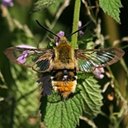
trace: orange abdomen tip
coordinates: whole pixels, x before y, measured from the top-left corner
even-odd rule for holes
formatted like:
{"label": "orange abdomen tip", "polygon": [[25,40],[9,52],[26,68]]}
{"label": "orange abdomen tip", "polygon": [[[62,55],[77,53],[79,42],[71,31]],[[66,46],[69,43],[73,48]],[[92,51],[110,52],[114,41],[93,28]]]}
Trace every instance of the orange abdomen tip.
{"label": "orange abdomen tip", "polygon": [[61,95],[65,98],[69,96],[69,94],[70,94],[75,91],[76,85],[76,80],[72,81],[52,81],[52,85],[54,89],[55,90],[61,93]]}

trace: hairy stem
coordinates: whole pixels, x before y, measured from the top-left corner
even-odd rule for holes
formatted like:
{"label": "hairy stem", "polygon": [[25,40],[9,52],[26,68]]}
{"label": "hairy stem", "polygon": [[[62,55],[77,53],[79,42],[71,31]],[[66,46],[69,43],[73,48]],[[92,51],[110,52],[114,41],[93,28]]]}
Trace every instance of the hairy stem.
{"label": "hairy stem", "polygon": [[[81,0],[75,0],[74,12],[73,21],[72,33],[78,30],[78,25],[80,12]],[[73,48],[78,48],[77,41],[78,33],[74,33],[76,34],[73,34],[71,39],[71,41],[72,39],[71,44]]]}

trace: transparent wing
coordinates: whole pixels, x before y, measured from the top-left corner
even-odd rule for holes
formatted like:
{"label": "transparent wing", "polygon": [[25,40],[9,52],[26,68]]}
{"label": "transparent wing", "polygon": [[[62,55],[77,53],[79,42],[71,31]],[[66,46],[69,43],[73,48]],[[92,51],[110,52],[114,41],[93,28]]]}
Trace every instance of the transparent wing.
{"label": "transparent wing", "polygon": [[47,49],[49,50],[43,49],[43,50],[35,48],[30,46],[31,47],[26,46],[28,47],[24,46],[26,47],[16,46],[18,47],[12,47],[8,48],[5,50],[5,54],[9,59],[11,61],[15,63],[20,64],[25,66],[30,67],[39,72],[45,72],[51,69],[52,61],[54,54],[54,53],[53,49]]}
{"label": "transparent wing", "polygon": [[95,70],[95,68],[104,67],[112,64],[117,62],[124,54],[124,51],[118,48],[110,48],[106,49],[98,49],[88,50],[90,49],[86,50],[75,50],[75,56],[78,62],[78,70],[84,71],[87,72],[91,72]]}

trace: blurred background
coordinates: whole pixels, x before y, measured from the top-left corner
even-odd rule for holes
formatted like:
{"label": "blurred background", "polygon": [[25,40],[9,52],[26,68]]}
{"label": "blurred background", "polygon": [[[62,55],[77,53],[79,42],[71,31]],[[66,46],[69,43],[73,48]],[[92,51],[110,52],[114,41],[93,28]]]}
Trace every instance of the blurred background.
{"label": "blurred background", "polygon": [[[36,128],[43,127],[43,123],[40,127],[39,109],[40,89],[37,82],[38,78],[37,73],[31,70],[21,66],[11,63],[3,53],[5,49],[11,46],[15,46],[21,44],[28,44],[32,46],[39,47],[43,48],[47,46],[53,37],[49,34],[37,24],[35,20],[37,20],[43,25],[47,27],[56,34],[61,30],[65,32],[66,34],[70,34],[72,30],[73,15],[74,7],[74,0],[60,0],[54,4],[51,3],[51,6],[47,6],[47,4],[43,6],[35,0],[15,0],[10,2],[9,4],[5,3],[1,0],[0,7],[0,72],[0,128]],[[128,9],[128,0],[121,0],[123,6],[120,10],[121,12],[120,14],[121,24],[118,23],[109,16],[103,13],[103,11],[96,5],[96,1],[91,0],[90,4],[92,8],[89,15],[89,9],[87,9],[88,6],[83,2],[81,6],[80,19],[83,25],[94,18],[94,21],[98,21],[99,18],[101,22],[91,23],[93,24],[89,25],[90,32],[95,33],[94,41],[102,41],[101,37],[102,35],[104,40],[103,42],[105,47],[111,47],[117,46],[121,48],[128,46],[128,17],[127,13]],[[108,87],[103,94],[104,98],[104,104],[102,108],[103,112],[107,114],[108,118],[102,115],[98,115],[94,120],[94,121],[98,128],[114,128],[112,124],[115,120],[120,122],[120,128],[128,128],[128,116],[126,110],[121,110],[125,113],[120,113],[120,118],[115,119],[110,115],[114,111],[118,113],[122,106],[127,108],[128,92],[128,72],[127,68],[128,62],[128,48],[124,48],[125,54],[121,63],[114,64],[111,68],[114,76],[119,85],[118,88],[120,91],[121,97],[117,105],[117,98],[113,97],[115,91],[112,85]],[[79,128],[85,128],[91,127],[88,122],[81,120]],[[103,80],[100,80],[101,84],[105,84]],[[111,112],[112,108],[115,108]],[[86,31],[84,34],[87,35]],[[96,28],[98,29],[96,32]],[[99,38],[98,33],[100,36]]]}

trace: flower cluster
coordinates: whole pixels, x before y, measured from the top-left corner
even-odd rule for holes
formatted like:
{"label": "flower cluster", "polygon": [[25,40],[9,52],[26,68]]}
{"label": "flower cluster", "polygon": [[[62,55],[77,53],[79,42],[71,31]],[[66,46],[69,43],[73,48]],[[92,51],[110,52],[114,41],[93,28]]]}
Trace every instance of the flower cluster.
{"label": "flower cluster", "polygon": [[26,61],[26,59],[29,54],[29,50],[27,50],[23,51],[23,52],[17,59],[17,60],[20,64],[24,64]]}
{"label": "flower cluster", "polygon": [[57,33],[58,38],[57,36],[56,38],[55,36],[55,43],[57,47],[58,45],[60,40],[58,37],[61,37],[60,38],[66,35],[65,34],[63,31],[61,31]]}
{"label": "flower cluster", "polygon": [[8,6],[12,7],[14,5],[13,0],[2,0],[2,5],[4,6]]}
{"label": "flower cluster", "polygon": [[[17,48],[21,48],[21,49],[27,49],[22,52],[22,54],[17,58],[17,61],[18,63],[23,64],[25,63],[28,56],[31,53],[29,49],[35,49],[35,47],[32,46],[29,46],[29,45],[18,45]],[[28,49],[28,50],[27,50]]]}
{"label": "flower cluster", "polygon": [[104,72],[105,72],[103,67],[97,68],[99,67],[95,68],[94,72],[93,70],[93,74],[94,74],[96,78],[101,79],[104,77]]}
{"label": "flower cluster", "polygon": [[[82,26],[82,22],[80,20],[78,23],[78,28],[79,30]],[[84,33],[81,29],[79,32],[80,37],[81,36],[85,34]]]}

